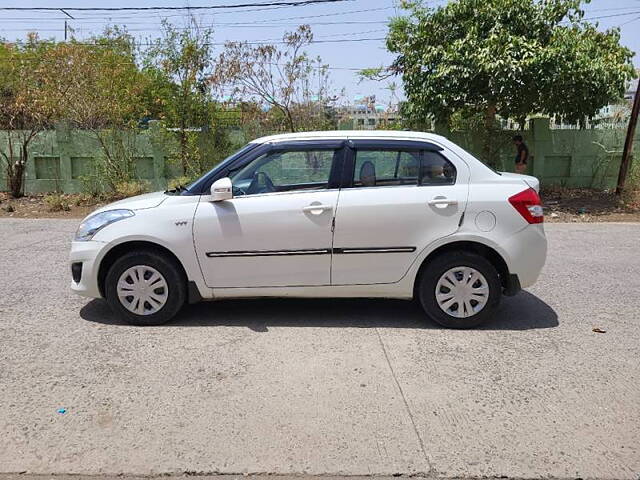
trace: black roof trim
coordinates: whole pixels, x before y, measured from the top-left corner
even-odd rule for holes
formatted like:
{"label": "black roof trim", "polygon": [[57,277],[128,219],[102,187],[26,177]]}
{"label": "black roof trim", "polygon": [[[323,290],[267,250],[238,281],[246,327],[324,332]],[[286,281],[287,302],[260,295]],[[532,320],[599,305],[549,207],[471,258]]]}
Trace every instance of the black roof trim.
{"label": "black roof trim", "polygon": [[273,142],[274,143],[268,142],[261,144],[270,147],[270,151],[276,151],[292,149],[301,150],[330,149],[336,149],[343,148],[346,142],[346,139],[307,139],[303,140],[292,140]]}
{"label": "black roof trim", "polygon": [[422,150],[433,151],[443,151],[442,147],[433,143],[423,140],[410,140],[404,139],[400,140],[392,139],[349,139],[348,144],[351,148],[364,149],[387,149],[391,150],[398,149]]}

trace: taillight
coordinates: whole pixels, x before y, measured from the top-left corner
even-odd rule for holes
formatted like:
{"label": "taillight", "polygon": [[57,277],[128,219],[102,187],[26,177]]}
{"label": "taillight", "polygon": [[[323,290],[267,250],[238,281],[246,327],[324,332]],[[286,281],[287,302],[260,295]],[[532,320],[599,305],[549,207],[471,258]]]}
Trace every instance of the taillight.
{"label": "taillight", "polygon": [[540,198],[537,192],[533,188],[530,188],[512,196],[508,199],[511,204],[522,216],[528,223],[533,224],[542,223],[544,220],[544,214]]}

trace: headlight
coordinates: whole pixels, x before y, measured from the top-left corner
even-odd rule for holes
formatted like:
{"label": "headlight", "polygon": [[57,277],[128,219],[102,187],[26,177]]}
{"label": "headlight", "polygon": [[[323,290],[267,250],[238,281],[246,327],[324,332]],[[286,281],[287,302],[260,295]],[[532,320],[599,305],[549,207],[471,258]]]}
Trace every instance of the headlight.
{"label": "headlight", "polygon": [[119,209],[117,210],[112,210],[99,213],[88,218],[81,223],[75,235],[74,241],[87,241],[92,239],[97,232],[106,226],[119,220],[134,216],[134,212],[126,209]]}

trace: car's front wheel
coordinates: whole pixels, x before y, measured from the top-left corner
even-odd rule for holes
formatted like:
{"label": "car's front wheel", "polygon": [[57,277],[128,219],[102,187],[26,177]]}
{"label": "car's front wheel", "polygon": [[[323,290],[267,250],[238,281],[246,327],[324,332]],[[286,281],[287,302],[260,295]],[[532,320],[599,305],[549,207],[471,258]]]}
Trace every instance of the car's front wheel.
{"label": "car's front wheel", "polygon": [[501,294],[501,284],[497,271],[487,259],[476,254],[459,251],[445,253],[429,262],[421,273],[418,285],[418,296],[421,304],[426,313],[439,324],[451,328],[471,328],[479,325],[491,317],[498,305]]}
{"label": "car's front wheel", "polygon": [[105,295],[107,301],[115,312],[128,323],[136,325],[157,325],[165,323],[172,319],[184,304],[186,296],[186,282],[180,268],[175,262],[163,255],[152,251],[135,251],[124,255],[114,262],[107,274],[105,281]]}

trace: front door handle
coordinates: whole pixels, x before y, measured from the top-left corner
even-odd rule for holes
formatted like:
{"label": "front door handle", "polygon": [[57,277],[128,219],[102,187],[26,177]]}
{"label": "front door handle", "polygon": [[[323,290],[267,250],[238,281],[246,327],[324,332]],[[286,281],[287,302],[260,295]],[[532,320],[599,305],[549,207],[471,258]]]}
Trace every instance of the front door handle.
{"label": "front door handle", "polygon": [[330,211],[333,207],[331,205],[313,204],[302,208],[304,209],[301,210],[306,213],[310,213],[314,215],[319,215],[326,211]]}
{"label": "front door handle", "polygon": [[428,202],[428,205],[437,207],[438,208],[446,208],[447,206],[456,205],[458,204],[458,201],[455,199],[448,198],[444,196],[436,196]]}

